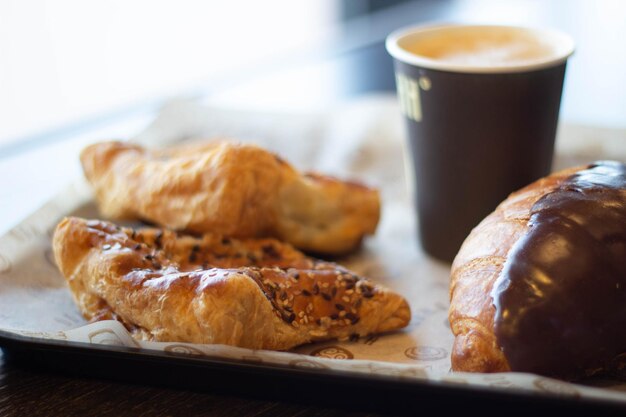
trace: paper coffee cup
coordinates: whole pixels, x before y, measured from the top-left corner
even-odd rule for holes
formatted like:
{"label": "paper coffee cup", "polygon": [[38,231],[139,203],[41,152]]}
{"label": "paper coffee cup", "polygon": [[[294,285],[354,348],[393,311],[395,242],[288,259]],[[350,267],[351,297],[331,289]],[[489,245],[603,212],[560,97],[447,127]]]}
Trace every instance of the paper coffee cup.
{"label": "paper coffee cup", "polygon": [[510,193],[549,173],[551,168],[562,89],[567,59],[574,51],[573,41],[567,35],[551,30],[505,26],[437,25],[401,29],[388,36],[386,46],[394,62],[399,103],[406,120],[409,157],[414,185],[414,193],[419,222],[419,236],[424,250],[435,258],[450,262],[471,230]]}

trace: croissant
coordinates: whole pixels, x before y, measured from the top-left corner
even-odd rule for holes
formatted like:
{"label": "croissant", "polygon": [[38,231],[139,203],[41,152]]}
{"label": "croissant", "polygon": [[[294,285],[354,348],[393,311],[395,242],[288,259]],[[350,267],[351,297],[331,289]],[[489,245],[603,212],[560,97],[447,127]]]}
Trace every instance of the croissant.
{"label": "croissant", "polygon": [[277,156],[257,146],[230,143],[222,141],[182,145],[159,151],[150,151],[135,145],[118,142],[99,143],[86,147],[80,155],[85,176],[93,187],[102,215],[114,219],[140,219],[149,221],[163,227],[197,233],[209,232],[236,237],[274,237],[307,251],[320,254],[341,254],[355,249],[365,236],[375,232],[380,217],[380,199],[377,191],[357,183],[344,181],[313,173],[302,174]]}
{"label": "croissant", "polygon": [[512,194],[474,229],[463,244],[453,263],[451,272],[449,321],[455,337],[451,360],[454,371],[487,372],[520,371],[568,379],[578,379],[600,373],[618,373],[624,366],[623,355],[626,351],[626,217],[626,165],[618,162],[602,161],[587,166],[567,169],[544,178]]}
{"label": "croissant", "polygon": [[120,227],[108,222],[70,217],[59,222],[53,237],[54,257],[84,317],[89,320],[118,319],[129,329],[134,337],[145,340],[225,344],[257,349],[285,350],[305,343],[337,338],[344,339],[399,329],[407,325],[410,319],[410,308],[403,297],[379,285],[375,285],[340,266],[308,257],[288,245],[272,239],[233,239],[210,233],[197,237],[155,228],[133,229]]}

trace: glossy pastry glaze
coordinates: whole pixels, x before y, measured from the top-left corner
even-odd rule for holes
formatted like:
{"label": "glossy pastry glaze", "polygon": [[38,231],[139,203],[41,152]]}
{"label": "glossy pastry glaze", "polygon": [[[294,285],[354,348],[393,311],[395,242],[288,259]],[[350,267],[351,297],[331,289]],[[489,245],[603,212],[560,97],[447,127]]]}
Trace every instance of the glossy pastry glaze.
{"label": "glossy pastry glaze", "polygon": [[496,309],[494,334],[512,370],[567,377],[592,374],[601,369],[607,369],[615,358],[626,351],[626,229],[626,165],[614,162],[599,162],[569,177],[551,192],[539,199],[532,207],[528,231],[513,247],[491,293]]}

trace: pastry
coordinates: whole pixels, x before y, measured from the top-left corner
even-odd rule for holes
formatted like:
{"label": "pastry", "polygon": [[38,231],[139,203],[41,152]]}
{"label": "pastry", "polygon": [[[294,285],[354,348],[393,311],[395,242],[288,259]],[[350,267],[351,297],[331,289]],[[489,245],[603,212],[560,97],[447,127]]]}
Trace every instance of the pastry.
{"label": "pastry", "polygon": [[542,179],[511,195],[475,228],[465,241],[453,263],[451,275],[449,319],[455,338],[452,354],[452,368],[457,371],[486,372],[515,371],[529,372],[568,379],[577,379],[600,373],[618,372],[624,365],[622,354],[626,352],[626,243],[626,164],[602,160],[589,166],[567,169]]}
{"label": "pastry", "polygon": [[172,231],[153,228],[138,229],[122,228],[108,222],[69,217],[61,221],[54,232],[53,245],[55,259],[83,315],[89,320],[116,319],[124,323],[136,338],[146,340],[225,344],[257,349],[285,350],[304,343],[338,338],[343,339],[398,329],[408,325],[411,310],[404,298],[381,286],[372,283],[337,265],[308,257],[288,245],[273,239],[231,239],[213,233],[200,236],[183,235]]}
{"label": "pastry", "polygon": [[301,173],[276,155],[256,146],[222,142],[203,142],[156,151],[147,150],[137,145],[118,142],[95,143],[82,151],[81,160],[85,175],[93,187],[102,215],[114,219],[142,219],[167,228],[197,233],[214,233],[237,237],[274,237],[287,242],[303,250],[321,254],[339,254],[353,250],[359,245],[364,236],[375,232],[380,213],[379,192],[360,184],[339,180],[313,173]]}

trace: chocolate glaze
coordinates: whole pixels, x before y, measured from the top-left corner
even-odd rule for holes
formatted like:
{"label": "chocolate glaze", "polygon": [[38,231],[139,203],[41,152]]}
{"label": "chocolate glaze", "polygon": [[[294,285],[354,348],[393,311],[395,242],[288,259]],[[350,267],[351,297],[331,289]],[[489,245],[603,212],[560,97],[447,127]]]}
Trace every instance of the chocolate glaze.
{"label": "chocolate glaze", "polygon": [[572,379],[588,375],[609,367],[612,359],[626,351],[626,164],[602,160],[566,179],[560,186],[537,201],[532,208],[528,232],[513,246],[492,293],[495,310],[495,332],[497,341],[513,371],[523,371]]}

